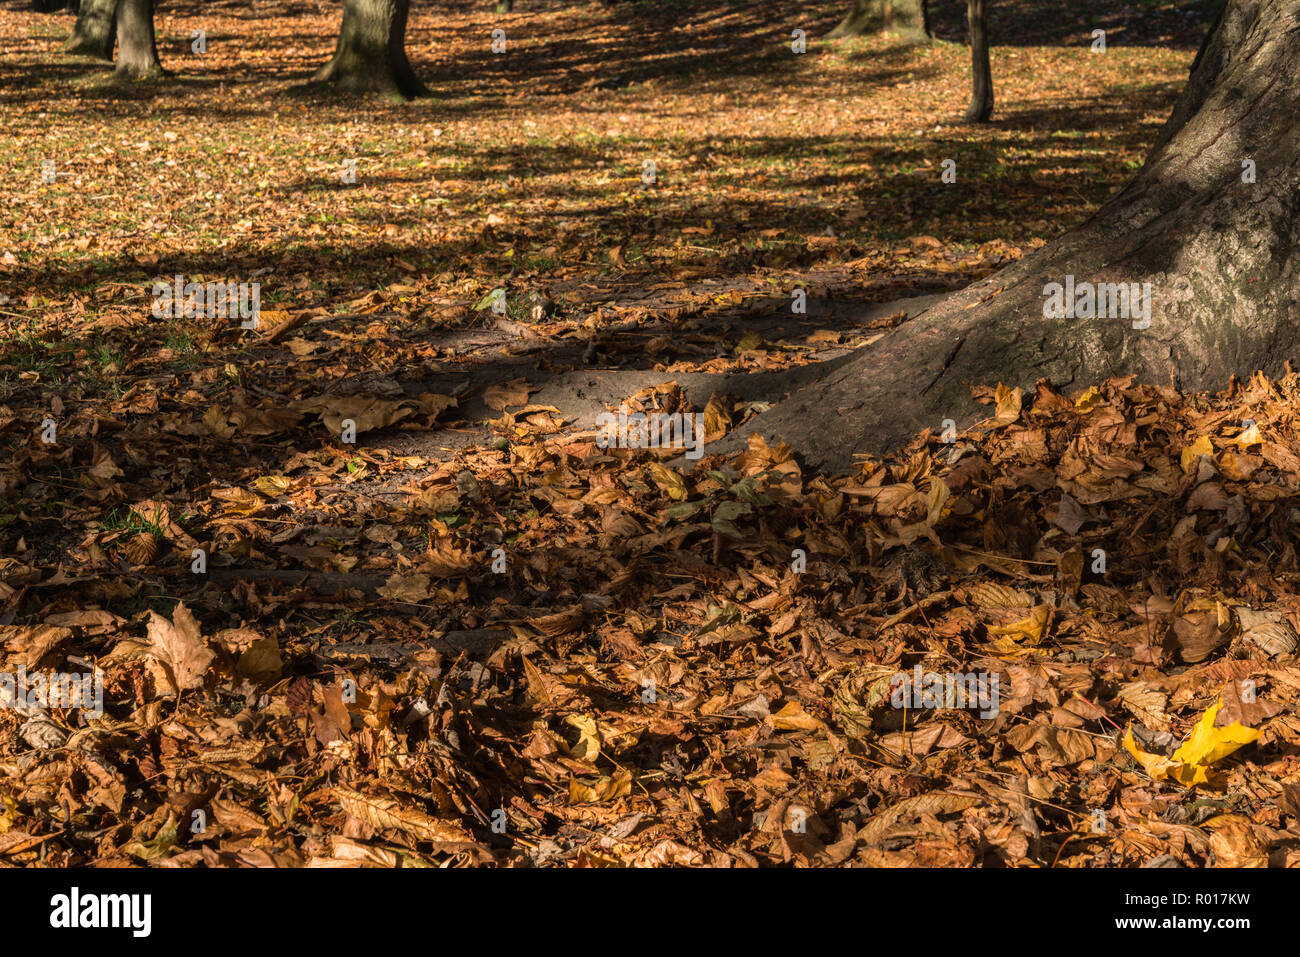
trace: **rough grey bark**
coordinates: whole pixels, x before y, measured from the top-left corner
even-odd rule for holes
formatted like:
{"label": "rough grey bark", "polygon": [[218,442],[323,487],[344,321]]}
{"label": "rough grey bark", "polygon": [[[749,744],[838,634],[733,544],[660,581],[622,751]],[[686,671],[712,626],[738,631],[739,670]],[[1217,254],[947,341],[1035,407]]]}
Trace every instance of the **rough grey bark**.
{"label": "rough grey bark", "polygon": [[968,21],[971,40],[972,64],[972,99],[964,118],[967,123],[987,123],[993,113],[994,98],[990,59],[985,0],[968,0]]}
{"label": "rough grey bark", "polygon": [[116,15],[116,27],[118,42],[118,53],[114,75],[115,79],[135,81],[161,77],[164,72],[158,57],[153,16],[153,0],[118,0]]}
{"label": "rough grey bark", "polygon": [[344,14],[337,46],[332,59],[314,75],[312,82],[331,85],[340,90],[353,93],[377,93],[407,99],[427,95],[428,91],[414,73],[405,50],[405,35],[409,12],[409,0],[344,0]]}
{"label": "rough grey bark", "polygon": [[[1030,387],[1041,377],[1064,389],[1082,388],[1113,375],[1135,374],[1140,381],[1214,390],[1258,370],[1278,375],[1286,362],[1300,358],[1300,154],[1296,144],[1300,101],[1300,0],[1231,0],[1197,60],[1189,84],[1144,166],[1132,182],[1086,222],[1024,259],[950,297],[830,370],[821,380],[788,397],[710,451],[740,446],[750,431],[791,442],[814,468],[834,471],[850,466],[853,454],[896,447],[927,427],[938,433],[944,418],[965,425],[989,413],[970,399],[969,385],[1002,383]],[[1045,318],[1046,283],[1064,283],[1072,275],[1076,283],[1151,283],[1150,326],[1139,331],[1126,318]]]}
{"label": "rough grey bark", "polygon": [[927,0],[855,0],[853,8],[845,18],[828,36],[832,38],[861,35],[883,31],[889,31],[910,42],[925,42],[930,39]]}
{"label": "rough grey bark", "polygon": [[63,47],[65,53],[91,56],[105,60],[112,60],[116,34],[116,22],[117,0],[83,0],[71,35]]}

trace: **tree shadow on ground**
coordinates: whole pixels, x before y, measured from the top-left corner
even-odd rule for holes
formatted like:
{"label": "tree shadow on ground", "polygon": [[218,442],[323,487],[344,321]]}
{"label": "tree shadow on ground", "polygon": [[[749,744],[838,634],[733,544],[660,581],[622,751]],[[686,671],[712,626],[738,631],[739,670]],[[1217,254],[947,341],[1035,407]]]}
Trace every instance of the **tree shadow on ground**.
{"label": "tree shadow on ground", "polygon": [[[1097,3],[1074,0],[1000,0],[987,6],[992,46],[1067,46],[1090,47],[1094,41],[1093,30],[1105,30],[1107,46],[1155,46],[1175,49],[1194,50],[1198,48],[1226,0],[1193,0],[1177,5],[1146,0],[1125,4]],[[937,38],[951,42],[968,43],[965,0],[930,0],[931,24]]]}

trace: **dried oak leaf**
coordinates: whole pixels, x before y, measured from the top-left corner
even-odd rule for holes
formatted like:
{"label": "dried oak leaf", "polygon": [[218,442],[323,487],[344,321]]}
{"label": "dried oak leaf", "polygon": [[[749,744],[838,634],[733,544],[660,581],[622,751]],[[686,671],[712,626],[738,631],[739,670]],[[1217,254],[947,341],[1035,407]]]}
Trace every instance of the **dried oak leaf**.
{"label": "dried oak leaf", "polygon": [[527,623],[543,635],[549,638],[556,638],[570,633],[579,629],[585,621],[586,617],[583,606],[576,605],[557,613],[529,618]]}
{"label": "dried oak leaf", "polygon": [[873,732],[873,724],[885,710],[888,703],[896,669],[877,665],[869,665],[858,669],[846,676],[837,687],[833,695],[833,713],[835,724],[848,736],[854,738],[865,738]]}
{"label": "dried oak leaf", "polygon": [[272,683],[280,679],[283,667],[282,657],[277,639],[273,636],[267,636],[256,641],[239,657],[236,668],[238,673],[244,675],[257,682]]}
{"label": "dried oak leaf", "polygon": [[1012,388],[999,382],[995,395],[995,415],[992,424],[995,428],[1004,427],[1013,423],[1020,417],[1023,399],[1023,391],[1020,387]]}
{"label": "dried oak leaf", "polygon": [[1241,630],[1241,640],[1252,644],[1258,647],[1271,657],[1293,653],[1300,642],[1296,632],[1284,613],[1276,611],[1258,611],[1243,607],[1236,607],[1233,611]]}
{"label": "dried oak leaf", "polygon": [[1267,849],[1257,836],[1249,818],[1239,814],[1226,814],[1210,819],[1202,827],[1211,831],[1209,846],[1214,855],[1214,866],[1232,868],[1268,868],[1268,856]]}
{"label": "dried oak leaf", "polygon": [[897,822],[927,815],[937,815],[960,812],[980,802],[978,797],[938,791],[928,793],[905,799],[873,816],[857,833],[857,843],[869,845],[878,843]]}
{"label": "dried oak leaf", "polygon": [[310,714],[317,739],[324,745],[328,745],[333,741],[340,740],[347,741],[351,731],[351,715],[343,701],[342,686],[336,683],[322,689],[323,695],[323,708],[321,712],[311,711]]}
{"label": "dried oak leaf", "polygon": [[571,777],[569,784],[569,804],[577,804],[605,802],[630,795],[633,781],[631,770],[620,769],[611,776],[601,776],[592,780],[585,780]]}
{"label": "dried oak leaf", "polygon": [[310,709],[311,697],[311,684],[308,678],[301,675],[290,681],[286,694],[286,702],[291,714],[298,718],[306,715]]}
{"label": "dried oak leaf", "polygon": [[485,404],[494,411],[503,412],[509,405],[523,405],[527,403],[529,393],[533,388],[526,380],[521,378],[507,383],[490,386],[483,391],[482,397]]}
{"label": "dried oak leaf", "polygon": [[66,731],[51,721],[49,717],[42,713],[37,713],[24,722],[18,729],[19,736],[35,750],[50,750],[62,747],[66,741],[68,736]]}
{"label": "dried oak leaf", "polygon": [[384,585],[376,590],[379,595],[391,601],[418,603],[426,600],[432,596],[430,576],[423,574],[410,574],[398,572],[389,577]]}
{"label": "dried oak leaf", "polygon": [[142,532],[134,536],[125,543],[124,550],[126,557],[131,564],[137,566],[150,564],[158,555],[160,548],[157,538],[152,533]]}
{"label": "dried oak leaf", "polygon": [[124,623],[123,619],[105,610],[92,608],[90,609],[50,615],[43,620],[46,625],[62,628],[78,629],[82,635],[101,635],[113,633]]}
{"label": "dried oak leaf", "polygon": [[0,626],[0,640],[4,641],[9,650],[23,655],[27,668],[35,668],[42,658],[56,649],[72,636],[73,632],[70,628],[58,626],[48,622],[44,624],[27,626]]}
{"label": "dried oak leaf", "polygon": [[432,817],[415,808],[404,808],[393,798],[375,795],[368,795],[348,789],[336,787],[332,791],[345,812],[378,830],[398,830],[412,835],[418,839],[441,843],[473,843],[473,837],[457,823]]}
{"label": "dried oak leaf", "polygon": [[[1232,627],[1232,620],[1226,608],[1220,603],[1201,602],[1191,607],[1173,622],[1173,631],[1182,661],[1192,664],[1206,660],[1220,647],[1228,643]],[[1209,604],[1208,608],[1200,606]]]}
{"label": "dried oak leaf", "polygon": [[431,544],[421,557],[419,570],[433,577],[452,579],[462,577],[471,571],[478,564],[472,552],[468,549],[457,548],[452,541],[444,539]]}
{"label": "dried oak leaf", "polygon": [[1170,727],[1170,718],[1164,713],[1169,698],[1165,693],[1153,687],[1147,682],[1141,681],[1130,683],[1122,687],[1116,694],[1116,701],[1135,716],[1147,727],[1162,731],[1168,731]]}
{"label": "dried oak leaf", "polygon": [[983,609],[1019,609],[1028,608],[1034,605],[1033,597],[1021,590],[994,582],[981,582],[965,590],[968,601]]}
{"label": "dried oak leaf", "polygon": [[394,425],[416,413],[412,403],[407,399],[394,400],[372,395],[354,395],[350,396],[327,396],[315,397],[297,402],[292,407],[295,411],[319,415],[321,420],[333,435],[342,434],[344,420],[351,420],[357,435]]}

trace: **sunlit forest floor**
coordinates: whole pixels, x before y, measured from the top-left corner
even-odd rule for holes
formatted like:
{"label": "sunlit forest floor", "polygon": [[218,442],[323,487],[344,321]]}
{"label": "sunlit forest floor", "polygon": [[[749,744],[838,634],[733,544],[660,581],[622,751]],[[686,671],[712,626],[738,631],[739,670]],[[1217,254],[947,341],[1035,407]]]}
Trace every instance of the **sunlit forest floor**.
{"label": "sunlit forest floor", "polygon": [[[775,435],[738,458],[669,464],[671,452],[599,448],[583,400],[653,412],[699,412],[712,440],[782,397],[727,391],[727,374],[785,371],[842,355],[910,315],[917,301],[981,278],[1083,220],[1133,175],[1170,110],[1211,16],[1201,5],[1005,3],[994,12],[995,122],[959,126],[970,90],[960,3],[935,5],[936,44],[908,48],[883,37],[826,42],[844,2],[521,3],[514,14],[463,1],[415,7],[407,48],[432,97],[407,104],[336,98],[300,87],[330,55],[339,24],[334,3],[165,3],[156,17],[166,80],[123,88],[108,82],[110,66],[58,53],[72,17],[0,9],[0,331],[0,628],[9,670],[103,671],[103,715],[58,708],[0,711],[0,856],[14,864],[359,866],[696,864],[1023,865],[1289,863],[1295,854],[1295,555],[1289,519],[1300,457],[1291,423],[1295,383],[1256,381],[1228,396],[1189,396],[1119,381],[1082,394],[986,388],[991,421],[945,446],[929,435],[844,477],[806,475]],[[999,677],[998,713],[890,707],[889,682],[915,668]],[[155,316],[153,286],[175,278],[260,285],[260,321]],[[1169,753],[1208,714],[1193,748]]]}

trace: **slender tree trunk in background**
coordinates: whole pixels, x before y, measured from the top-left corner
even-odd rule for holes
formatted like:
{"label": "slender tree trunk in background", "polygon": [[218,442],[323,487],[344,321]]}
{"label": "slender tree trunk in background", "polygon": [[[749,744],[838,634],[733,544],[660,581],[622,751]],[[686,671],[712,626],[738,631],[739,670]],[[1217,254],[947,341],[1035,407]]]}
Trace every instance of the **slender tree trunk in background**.
{"label": "slender tree trunk in background", "polygon": [[[750,433],[788,441],[812,468],[834,471],[852,466],[852,454],[894,449],[928,427],[937,433],[949,417],[962,426],[990,413],[971,399],[971,384],[1033,386],[1041,377],[1066,390],[1079,390],[1112,376],[1135,375],[1140,382],[1197,390],[1225,388],[1233,376],[1244,379],[1257,370],[1278,376],[1287,362],[1300,366],[1300,151],[1296,147],[1300,92],[1300,0],[1232,0],[1196,59],[1188,85],[1138,175],[1086,222],[990,277],[961,290],[849,357],[708,449],[711,454],[744,447]],[[1063,286],[1076,292],[1064,317],[1051,304]],[[1123,308],[1119,285],[1130,298],[1136,286],[1145,305]],[[1105,285],[1111,309],[1098,309]]]}
{"label": "slender tree trunk in background", "polygon": [[895,33],[908,42],[927,42],[930,38],[927,5],[927,0],[855,0],[853,8],[841,23],[829,34],[831,38],[862,35],[883,31]]}
{"label": "slender tree trunk in background", "polygon": [[153,0],[118,0],[116,22],[118,41],[118,53],[114,77],[120,80],[141,80],[159,77],[164,74],[157,52],[153,14]]}
{"label": "slender tree trunk in background", "polygon": [[66,53],[92,56],[105,60],[112,61],[116,32],[117,0],[83,0],[80,7],[72,34],[62,49]]}
{"label": "slender tree trunk in background", "polygon": [[496,9],[496,13],[505,13],[512,12],[514,7],[514,0],[497,0]]}
{"label": "slender tree trunk in background", "polygon": [[968,0],[968,20],[971,38],[973,91],[971,102],[964,119],[968,123],[984,123],[990,120],[994,104],[994,98],[986,18],[985,0]]}
{"label": "slender tree trunk in background", "polygon": [[414,73],[405,50],[405,35],[409,11],[409,0],[344,0],[344,12],[338,43],[332,59],[314,75],[313,82],[332,85],[341,91],[355,93],[376,93],[407,99],[428,94],[427,90]]}

